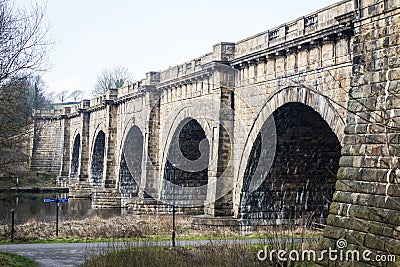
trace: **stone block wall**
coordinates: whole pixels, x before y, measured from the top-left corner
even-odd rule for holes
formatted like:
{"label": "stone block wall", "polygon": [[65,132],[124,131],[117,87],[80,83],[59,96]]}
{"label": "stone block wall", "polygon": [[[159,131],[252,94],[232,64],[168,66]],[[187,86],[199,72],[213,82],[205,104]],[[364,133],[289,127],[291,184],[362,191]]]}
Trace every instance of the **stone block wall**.
{"label": "stone block wall", "polygon": [[[35,121],[31,163],[31,169],[40,172],[49,174],[58,175],[61,169],[64,141],[63,143],[64,135],[64,120],[61,119],[61,111],[52,110],[52,114],[46,114],[43,110],[42,114],[36,114],[39,118]],[[51,116],[51,118],[46,118],[47,115]],[[57,115],[53,112],[59,113]]]}
{"label": "stone block wall", "polygon": [[[368,249],[377,254],[384,255],[393,254],[400,258],[400,166],[399,161],[400,131],[400,63],[399,59],[400,49],[400,1],[395,0],[389,1],[374,0],[369,1],[357,1],[357,17],[355,21],[355,35],[352,49],[353,59],[353,67],[351,85],[349,93],[347,124],[345,131],[344,143],[334,198],[328,219],[328,224],[324,232],[324,247],[336,247],[336,241],[341,238],[345,238],[348,244],[348,248],[357,249],[361,251]],[[325,265],[333,266],[338,263],[326,262]],[[379,263],[383,266],[391,266],[387,263]],[[379,265],[369,262],[365,264]]]}

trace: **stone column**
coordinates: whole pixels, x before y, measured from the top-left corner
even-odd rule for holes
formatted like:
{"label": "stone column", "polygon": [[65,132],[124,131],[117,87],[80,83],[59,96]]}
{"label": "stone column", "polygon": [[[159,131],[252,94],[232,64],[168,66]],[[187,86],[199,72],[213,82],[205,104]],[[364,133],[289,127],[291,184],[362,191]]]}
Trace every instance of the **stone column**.
{"label": "stone column", "polygon": [[80,105],[79,111],[81,119],[81,139],[80,160],[78,172],[79,174],[79,178],[80,184],[86,184],[90,181],[88,181],[89,175],[88,177],[89,161],[90,148],[89,143],[89,121],[90,119],[89,114],[86,110],[90,105],[90,101],[88,100],[82,100],[81,104]]}
{"label": "stone column", "polygon": [[[154,86],[160,82],[160,73],[156,72],[147,73],[145,84],[142,90],[144,92],[143,101],[143,108],[142,112],[144,121],[143,144],[142,163],[141,182],[140,186],[139,197],[144,198],[158,198],[160,189],[159,158],[159,146],[160,114],[161,95],[159,90]],[[166,101],[172,101],[173,97],[172,91],[177,89],[169,89],[165,94]]]}
{"label": "stone column", "polygon": [[[233,101],[234,95],[232,90],[225,87],[220,87],[220,95],[221,103],[220,107],[219,114],[220,125],[215,125],[212,132],[213,138],[211,146],[211,158],[216,158],[216,164],[209,167],[209,178],[207,192],[207,201],[211,204],[205,205],[204,214],[215,216],[229,216],[233,215],[233,192],[232,190],[234,181],[233,180],[234,173],[233,166],[233,145],[231,141],[233,141],[234,118]],[[223,194],[220,192],[226,192]]]}
{"label": "stone column", "polygon": [[107,128],[105,150],[105,162],[104,160],[105,168],[103,173],[104,187],[106,188],[110,188],[112,189],[116,187],[116,179],[117,175],[115,174],[116,158],[117,156],[115,152],[116,148],[115,149],[117,138],[117,107],[114,103],[114,99],[117,95],[117,89],[111,89],[107,91],[105,103],[106,107],[106,124]]}
{"label": "stone column", "polygon": [[61,122],[63,125],[63,141],[61,165],[59,176],[57,178],[57,185],[60,186],[66,186],[69,182],[69,175],[71,162],[70,161],[70,121],[68,117],[69,112],[70,114],[70,108],[65,106],[63,114],[61,116],[62,121]]}
{"label": "stone column", "polygon": [[145,102],[145,114],[149,115],[147,122],[146,120],[143,146],[142,175],[140,188],[141,188],[139,196],[145,198],[153,197],[157,198],[159,193],[160,179],[159,153],[160,146],[159,148],[160,115],[160,92],[154,87],[150,87],[146,89]]}

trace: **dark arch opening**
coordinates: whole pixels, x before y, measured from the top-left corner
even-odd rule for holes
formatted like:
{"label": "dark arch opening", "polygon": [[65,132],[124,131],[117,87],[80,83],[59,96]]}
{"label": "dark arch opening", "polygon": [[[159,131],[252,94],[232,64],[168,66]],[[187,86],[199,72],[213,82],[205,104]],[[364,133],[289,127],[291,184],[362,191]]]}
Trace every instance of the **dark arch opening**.
{"label": "dark arch opening", "polygon": [[253,192],[249,192],[249,183],[258,164],[262,164],[259,160],[260,154],[268,152],[261,147],[261,139],[259,134],[252,148],[244,176],[244,181],[241,198],[240,213],[241,218],[253,225],[310,224],[314,222],[325,223],[329,210],[329,205],[332,199],[335,188],[336,176],[339,166],[339,161],[341,154],[341,146],[338,139],[329,126],[317,112],[310,107],[300,103],[288,103],[277,109],[272,115],[275,121],[277,138],[276,151],[272,166],[269,171],[264,177],[262,184]]}
{"label": "dark arch opening", "polygon": [[[200,207],[199,211],[202,211],[207,194],[208,174],[208,165],[209,161],[210,145],[207,139],[204,131],[200,124],[194,119],[189,118],[181,122],[174,134],[169,148],[168,153],[164,176],[166,180],[176,185],[184,187],[199,187],[195,195],[189,196],[182,190],[175,190],[175,192],[166,184],[164,185],[163,196],[164,200],[172,201],[178,205],[182,204],[187,207]],[[174,180],[174,172],[171,164],[179,164],[175,169],[175,183]]]}
{"label": "dark arch opening", "polygon": [[136,197],[138,196],[142,170],[141,169],[143,149],[143,136],[141,131],[137,126],[133,126],[129,131],[126,137],[120,163],[119,180],[120,181],[119,186],[121,192],[124,197]]}
{"label": "dark arch opening", "polygon": [[101,187],[102,183],[103,173],[104,167],[104,163],[105,135],[103,131],[100,131],[97,136],[95,140],[93,152],[92,156],[91,175],[91,181],[94,187]]}
{"label": "dark arch opening", "polygon": [[77,134],[74,141],[72,154],[71,161],[70,174],[70,178],[74,180],[77,179],[78,175],[79,163],[80,145],[80,134]]}

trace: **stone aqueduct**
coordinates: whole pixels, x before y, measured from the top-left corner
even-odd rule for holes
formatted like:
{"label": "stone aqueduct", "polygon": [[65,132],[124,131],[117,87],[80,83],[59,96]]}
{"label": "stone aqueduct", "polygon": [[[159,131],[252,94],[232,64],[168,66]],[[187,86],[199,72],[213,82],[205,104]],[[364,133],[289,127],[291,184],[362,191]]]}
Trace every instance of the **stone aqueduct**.
{"label": "stone aqueduct", "polygon": [[[176,168],[175,184],[193,188],[190,196],[182,196],[193,207],[181,209],[202,214],[213,223],[219,223],[218,218],[234,218],[242,224],[278,224],[307,218],[315,220],[328,219],[325,233],[327,245],[333,245],[338,238],[345,237],[352,246],[362,246],[378,251],[387,251],[399,255],[400,198],[398,182],[399,133],[395,128],[400,110],[398,82],[399,75],[400,29],[399,0],[346,0],[290,22],[235,43],[220,43],[213,46],[212,52],[161,72],[149,72],[143,80],[118,90],[110,89],[105,95],[59,110],[36,110],[31,165],[32,169],[57,174],[60,184],[68,185],[73,196],[92,196],[93,205],[100,207],[129,206],[135,209],[163,209],[162,203],[175,198],[167,181],[171,181],[171,156],[177,148],[190,162],[205,157],[205,168],[193,171]],[[275,124],[274,138],[277,146],[264,146],[262,132],[271,128],[266,121],[273,117]],[[257,175],[262,178],[256,188],[251,190],[251,179]],[[260,173],[257,167],[265,165],[263,161],[271,162],[271,166]],[[274,158],[269,157],[268,150],[275,148]],[[175,195],[187,192],[173,189]]]}

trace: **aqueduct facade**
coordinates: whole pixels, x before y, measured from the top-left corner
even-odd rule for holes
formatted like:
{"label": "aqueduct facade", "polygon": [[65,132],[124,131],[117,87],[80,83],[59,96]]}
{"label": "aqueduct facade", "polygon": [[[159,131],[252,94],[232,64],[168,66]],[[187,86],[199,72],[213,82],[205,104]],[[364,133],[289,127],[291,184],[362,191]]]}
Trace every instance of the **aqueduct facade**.
{"label": "aqueduct facade", "polygon": [[[352,244],[399,255],[400,197],[398,183],[398,167],[399,134],[395,126],[400,112],[398,96],[400,33],[400,0],[345,0],[311,14],[235,43],[220,43],[213,46],[212,52],[161,72],[149,72],[144,79],[124,88],[108,90],[106,94],[60,110],[36,110],[31,167],[35,170],[57,174],[60,184],[70,187],[71,194],[77,197],[92,196],[94,206],[100,207],[129,206],[135,209],[162,209],[167,204],[177,204],[184,211],[205,214],[207,218],[232,218],[245,225],[297,222],[306,218],[329,221],[325,233],[327,244],[333,244],[337,238],[344,237]],[[365,225],[375,225],[366,230]],[[381,243],[373,242],[378,237]]]}

